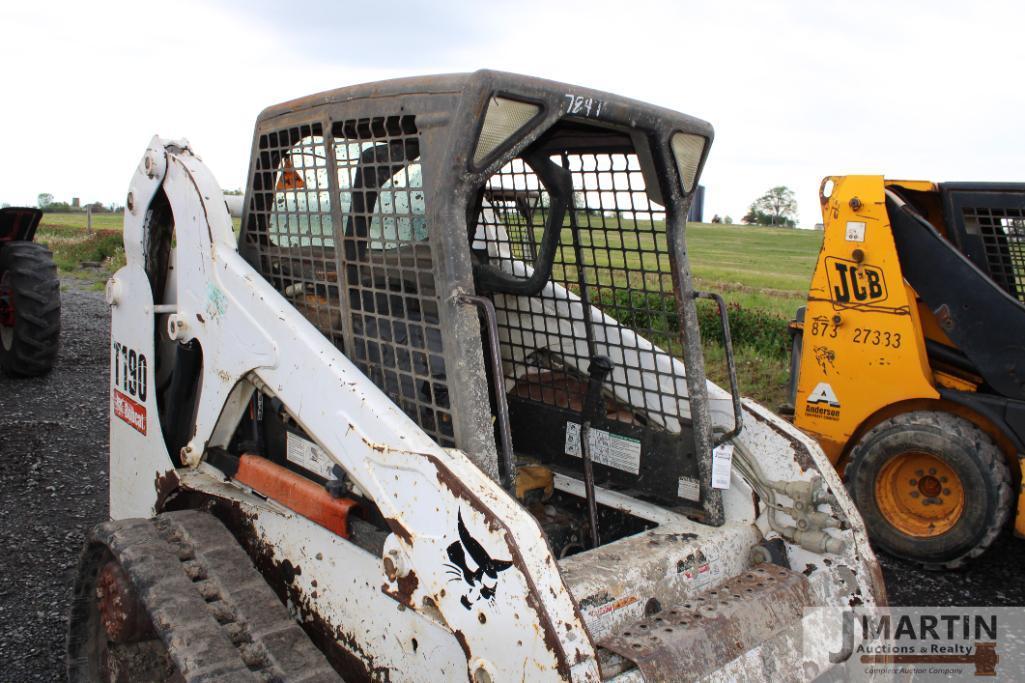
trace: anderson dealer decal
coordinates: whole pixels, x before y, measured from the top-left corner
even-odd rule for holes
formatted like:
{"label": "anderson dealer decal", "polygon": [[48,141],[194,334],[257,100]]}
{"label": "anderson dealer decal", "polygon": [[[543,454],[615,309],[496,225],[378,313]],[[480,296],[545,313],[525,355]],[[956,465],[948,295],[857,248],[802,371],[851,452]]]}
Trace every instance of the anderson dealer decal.
{"label": "anderson dealer decal", "polygon": [[839,420],[840,414],[840,402],[831,385],[825,382],[819,382],[806,399],[805,414],[810,417],[817,417],[832,420]]}

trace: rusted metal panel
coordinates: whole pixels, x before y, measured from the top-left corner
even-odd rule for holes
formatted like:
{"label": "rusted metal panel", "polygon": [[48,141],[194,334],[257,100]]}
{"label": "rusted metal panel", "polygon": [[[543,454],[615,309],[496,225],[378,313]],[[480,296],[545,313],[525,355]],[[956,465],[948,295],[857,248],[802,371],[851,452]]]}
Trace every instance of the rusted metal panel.
{"label": "rusted metal panel", "polygon": [[[634,662],[649,681],[679,681],[683,671],[687,678],[696,679],[712,672],[773,637],[784,628],[800,620],[804,609],[812,604],[813,597],[807,580],[803,575],[775,565],[759,565],[738,576],[681,604],[665,608],[631,624],[614,634],[599,641],[600,645]],[[799,652],[788,653],[796,661],[801,657]]]}

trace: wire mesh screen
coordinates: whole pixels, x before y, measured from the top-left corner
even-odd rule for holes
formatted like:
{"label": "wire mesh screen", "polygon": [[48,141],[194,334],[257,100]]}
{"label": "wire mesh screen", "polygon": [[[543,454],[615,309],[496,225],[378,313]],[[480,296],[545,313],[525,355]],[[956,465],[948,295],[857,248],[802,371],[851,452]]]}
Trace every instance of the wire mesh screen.
{"label": "wire mesh screen", "polygon": [[322,127],[318,124],[290,128],[261,136],[246,229],[246,240],[260,252],[260,268],[264,276],[306,317],[340,349],[344,346],[343,316],[337,284],[337,272],[331,211],[330,169]]}
{"label": "wire mesh screen", "polygon": [[981,235],[986,260],[992,279],[1012,296],[1025,304],[1025,213],[1021,209],[1007,208],[965,208],[963,213],[966,231]]}
{"label": "wire mesh screen", "polygon": [[[438,309],[415,122],[412,115],[336,122],[326,139],[320,125],[302,126],[261,136],[245,238],[257,255],[262,275],[432,437],[445,446],[454,445]],[[332,197],[331,180],[336,182],[338,197]]]}
{"label": "wire mesh screen", "polygon": [[434,283],[434,261],[428,228],[417,130],[412,116],[342,121],[332,126],[341,212],[345,220],[342,258],[352,326],[352,348],[349,355],[375,383],[442,445],[454,445],[437,294]]}
{"label": "wire mesh screen", "polygon": [[[672,358],[683,352],[665,223],[665,209],[650,198],[637,156],[631,153],[562,153],[545,160],[558,169],[548,174],[571,179],[572,191],[545,188],[534,165],[545,162],[515,159],[490,178],[486,185],[473,246],[479,257],[505,271],[526,278],[534,271],[548,219],[561,222],[550,282],[536,297],[493,294],[500,323],[500,339],[508,387],[515,396],[579,412],[583,409],[587,368],[593,355],[607,355],[617,367],[606,381],[608,418],[628,423],[659,426],[678,432],[682,397],[686,395],[683,364]],[[565,210],[560,219],[560,201]]]}

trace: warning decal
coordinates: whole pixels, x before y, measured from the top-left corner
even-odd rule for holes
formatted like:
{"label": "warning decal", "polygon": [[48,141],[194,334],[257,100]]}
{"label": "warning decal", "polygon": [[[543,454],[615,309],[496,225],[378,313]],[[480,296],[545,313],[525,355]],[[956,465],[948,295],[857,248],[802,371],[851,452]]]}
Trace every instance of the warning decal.
{"label": "warning decal", "polygon": [[[639,474],[639,469],[641,453],[641,442],[636,439],[619,435],[592,427],[589,431],[590,456],[593,462],[635,474]],[[582,457],[581,444],[581,425],[569,420],[566,424],[566,433],[564,450],[566,454],[577,457]]]}
{"label": "warning decal", "polygon": [[680,476],[678,482],[678,497],[684,499],[694,501],[700,501],[700,484],[698,480],[690,477]]}
{"label": "warning decal", "polygon": [[295,464],[326,479],[334,478],[332,472],[334,463],[321,448],[312,442],[288,431],[286,437],[286,458]]}
{"label": "warning decal", "polygon": [[147,430],[146,419],[146,408],[119,390],[113,389],[113,409],[116,416],[131,426],[145,436]]}
{"label": "warning decal", "polygon": [[[582,603],[582,614],[591,635],[595,639],[606,636],[613,632],[615,624],[624,622],[627,618],[633,619],[640,618],[643,614],[643,604],[637,595],[628,595],[614,600],[610,599],[602,604],[587,608]],[[594,596],[581,602],[586,603],[594,600]]]}

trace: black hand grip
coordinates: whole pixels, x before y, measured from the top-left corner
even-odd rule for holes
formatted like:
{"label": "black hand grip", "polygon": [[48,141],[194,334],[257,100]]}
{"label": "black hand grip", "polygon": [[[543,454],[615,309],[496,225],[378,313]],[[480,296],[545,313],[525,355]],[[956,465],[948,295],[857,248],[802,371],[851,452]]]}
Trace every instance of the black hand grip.
{"label": "black hand grip", "polygon": [[614,368],[613,362],[607,356],[597,355],[592,358],[588,367],[589,381],[583,411],[585,419],[592,420],[603,416],[600,409],[603,402],[601,394],[603,385],[607,376],[611,373]]}

